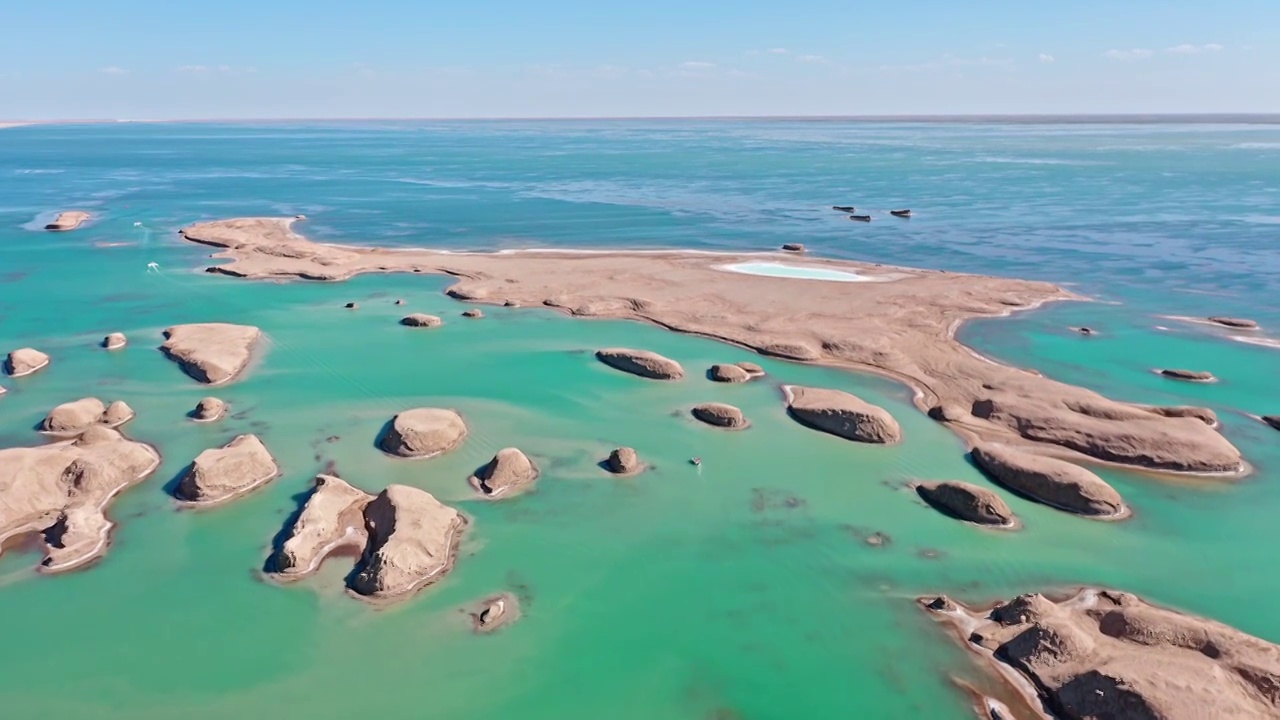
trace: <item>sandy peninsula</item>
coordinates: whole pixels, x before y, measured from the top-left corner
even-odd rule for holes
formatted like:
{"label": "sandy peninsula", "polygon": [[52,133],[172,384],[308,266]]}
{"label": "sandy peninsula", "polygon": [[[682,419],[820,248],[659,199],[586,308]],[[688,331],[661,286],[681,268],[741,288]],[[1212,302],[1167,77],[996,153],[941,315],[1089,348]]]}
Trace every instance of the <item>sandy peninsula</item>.
{"label": "sandy peninsula", "polygon": [[738,253],[532,250],[516,252],[454,253],[423,249],[393,249],[314,243],[293,231],[291,218],[239,218],[191,225],[180,232],[186,240],[223,249],[209,272],[254,279],[343,280],[362,273],[395,272],[446,274],[458,280],[447,292],[458,300],[500,305],[549,307],[574,316],[637,320],[746,347],[765,355],[881,373],[915,388],[917,405],[971,441],[989,440],[1075,461],[1090,460],[1150,470],[1233,475],[1247,468],[1238,450],[1195,412],[1117,402],[1093,392],[986,359],[955,340],[956,326],[970,318],[1000,316],[1053,301],[1079,298],[1053,284],[785,255],[789,264],[854,273],[868,282],[827,282],[731,273],[723,266],[781,255]]}

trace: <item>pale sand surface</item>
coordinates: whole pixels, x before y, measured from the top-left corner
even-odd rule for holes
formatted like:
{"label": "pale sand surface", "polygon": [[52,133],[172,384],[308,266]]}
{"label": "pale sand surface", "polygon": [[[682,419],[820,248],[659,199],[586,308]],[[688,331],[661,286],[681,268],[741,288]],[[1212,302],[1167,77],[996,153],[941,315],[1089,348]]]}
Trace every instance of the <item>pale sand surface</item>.
{"label": "pale sand surface", "polygon": [[843,283],[729,273],[716,269],[726,264],[755,261],[774,255],[653,251],[451,253],[425,249],[389,249],[314,243],[292,231],[293,218],[240,218],[191,225],[181,232],[187,240],[224,249],[213,257],[228,260],[207,271],[254,279],[304,279],[334,281],[373,271],[449,274],[459,281],[447,291],[455,298],[472,302],[550,307],[575,316],[630,319],[737,344],[772,356],[872,371],[898,379],[915,388],[917,407],[950,406],[948,425],[968,439],[998,440],[1043,453],[1171,472],[1240,473],[1247,467],[1237,450],[1212,427],[1180,410],[1163,410],[1112,401],[1093,392],[990,361],[957,342],[953,332],[962,321],[975,317],[1004,315],[1052,301],[1079,298],[1053,284],[786,255],[789,265],[840,270],[887,281]]}
{"label": "pale sand surface", "polygon": [[64,211],[59,213],[53,221],[45,226],[45,230],[56,231],[69,231],[77,229],[91,218],[91,214],[84,211]]}

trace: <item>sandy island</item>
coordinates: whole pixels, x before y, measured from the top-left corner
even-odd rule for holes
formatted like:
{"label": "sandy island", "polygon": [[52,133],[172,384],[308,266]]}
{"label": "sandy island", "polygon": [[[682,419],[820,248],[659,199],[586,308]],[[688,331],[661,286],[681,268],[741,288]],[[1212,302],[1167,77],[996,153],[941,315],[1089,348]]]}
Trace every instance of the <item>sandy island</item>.
{"label": "sandy island", "polygon": [[59,213],[52,222],[45,225],[44,229],[50,231],[70,231],[78,228],[86,222],[91,219],[90,213],[82,211],[64,211]]}
{"label": "sandy island", "polygon": [[1084,459],[1152,470],[1212,474],[1239,474],[1247,468],[1238,450],[1203,419],[1199,409],[1151,407],[1113,401],[1093,392],[990,361],[955,340],[957,325],[970,318],[1000,316],[1053,301],[1081,298],[1048,283],[791,256],[787,262],[857,274],[879,282],[827,282],[725,272],[718,267],[775,255],[743,253],[531,250],[515,252],[446,252],[424,249],[391,249],[315,243],[292,231],[293,218],[242,218],[194,224],[180,232],[189,241],[222,248],[214,257],[228,261],[208,268],[209,272],[254,279],[344,280],[360,273],[399,272],[446,274],[458,279],[447,293],[457,299],[479,303],[550,307],[574,316],[637,320],[746,347],[770,356],[876,372],[902,381],[916,390],[915,404],[969,440],[996,441],[1078,461]]}

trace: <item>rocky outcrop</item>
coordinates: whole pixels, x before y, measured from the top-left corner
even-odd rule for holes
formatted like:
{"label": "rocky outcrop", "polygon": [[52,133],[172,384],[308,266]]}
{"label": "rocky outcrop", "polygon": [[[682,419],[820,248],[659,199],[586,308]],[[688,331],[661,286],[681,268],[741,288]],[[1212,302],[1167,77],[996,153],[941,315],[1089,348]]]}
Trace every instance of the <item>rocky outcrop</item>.
{"label": "rocky outcrop", "polygon": [[388,454],[409,458],[429,458],[452,450],[460,444],[467,434],[467,427],[461,416],[453,410],[435,408],[416,408],[399,413],[395,416],[379,440],[379,447]]}
{"label": "rocky outcrop", "polygon": [[801,253],[805,252],[805,246],[800,243],[785,243],[781,246],[781,250],[790,252]]}
{"label": "rocky outcrop", "polygon": [[708,371],[708,376],[712,381],[726,383],[744,383],[753,378],[749,372],[737,365],[729,364],[714,364]]}
{"label": "rocky outcrop", "polygon": [[80,211],[64,211],[59,213],[53,221],[45,225],[44,230],[58,232],[75,230],[89,220],[91,216],[88,212]]}
{"label": "rocky outcrop", "polygon": [[634,449],[629,447],[620,447],[612,450],[605,462],[606,468],[612,473],[619,475],[630,475],[638,473],[643,470],[643,465]]}
{"label": "rocky outcrop", "polygon": [[677,362],[653,352],[620,348],[608,348],[596,351],[596,357],[605,364],[616,369],[646,378],[662,380],[681,380],[684,374],[682,366]]}
{"label": "rocky outcrop", "polygon": [[368,541],[358,569],[348,585],[355,593],[374,599],[390,599],[403,595],[441,578],[452,568],[461,535],[467,523],[466,519],[455,510],[438,502],[431,494],[416,488],[400,485],[390,485],[366,505],[363,512]]}
{"label": "rocky outcrop", "polygon": [[1208,322],[1235,329],[1244,329],[1253,330],[1258,328],[1259,324],[1254,320],[1242,318],[1226,317],[1216,316],[1207,318]]}
{"label": "rocky outcrop", "polygon": [[345,309],[359,309],[359,304],[355,302],[347,302],[344,306]]}
{"label": "rocky outcrop", "polygon": [[314,486],[303,507],[283,535],[283,539],[267,562],[268,571],[281,580],[295,580],[307,576],[319,568],[325,557],[339,548],[346,546],[364,549],[368,539],[363,512],[373,496],[348,484],[339,477],[321,474],[314,479]]}
{"label": "rocky outcrop", "polygon": [[106,407],[102,401],[94,397],[89,397],[61,404],[51,409],[39,426],[41,432],[60,434],[73,434],[82,431],[90,426],[103,422]]}
{"label": "rocky outcrop", "polygon": [[149,476],[160,463],[159,453],[147,445],[129,440],[116,431],[99,425],[92,425],[77,438],[30,448],[12,448],[0,450],[0,548],[11,537],[36,534],[43,539],[46,554],[40,569],[45,572],[58,572],[81,567],[106,553],[112,524],[105,515],[107,506],[119,492]]}
{"label": "rocky outcrop", "polygon": [[932,406],[928,411],[928,416],[938,422],[959,422],[970,415],[963,407],[948,403]]}
{"label": "rocky outcrop", "polygon": [[225,415],[227,407],[226,403],[218,398],[209,396],[201,399],[196,406],[193,411],[189,414],[192,419],[198,422],[213,422],[219,420]]}
{"label": "rocky outcrop", "polygon": [[785,386],[789,414],[803,425],[850,440],[871,443],[895,443],[901,441],[902,433],[897,421],[884,409],[866,402],[851,394],[836,390],[796,386]]}
{"label": "rocky outcrop", "polygon": [[462,317],[474,319],[483,318],[484,314],[482,310],[478,309],[469,309],[461,313]]}
{"label": "rocky outcrop", "polygon": [[1001,485],[1032,500],[1069,512],[1098,518],[1117,519],[1128,515],[1128,510],[1118,492],[1098,476],[1086,469],[1063,460],[1035,455],[998,445],[979,445],[972,450],[972,458],[979,468]]}
{"label": "rocky outcrop", "polygon": [[180,480],[174,492],[177,499],[193,504],[210,505],[224,502],[244,494],[267,483],[280,473],[275,461],[265,446],[254,434],[239,435],[224,447],[205,450],[198,455]]}
{"label": "rocky outcrop", "polygon": [[1280,430],[1280,415],[1268,415],[1260,417],[1261,421],[1276,430]]}
{"label": "rocky outcrop", "polygon": [[764,369],[759,364],[747,361],[736,363],[736,365],[747,372],[753,378],[764,376],[766,374]]}
{"label": "rocky outcrop", "polygon": [[246,367],[261,336],[261,331],[257,327],[224,323],[203,323],[172,326],[164,331],[165,342],[159,347],[167,357],[177,363],[184,372],[197,381],[208,384],[222,384],[235,379]]}
{"label": "rocky outcrop", "polygon": [[126,402],[117,400],[106,407],[101,420],[103,424],[113,428],[117,427],[131,420],[135,417],[135,412]]}
{"label": "rocky outcrop", "polygon": [[108,350],[114,350],[124,348],[127,344],[127,339],[124,334],[116,332],[106,335],[102,342],[102,347]]}
{"label": "rocky outcrop", "polygon": [[537,479],[539,473],[537,467],[523,452],[516,448],[503,448],[486,465],[478,469],[469,479],[472,486],[486,498],[493,499],[513,495],[527,488]]}
{"label": "rocky outcrop", "polygon": [[414,313],[404,317],[400,320],[400,324],[408,327],[421,328],[434,328],[439,327],[443,324],[443,320],[437,316],[421,313]]}
{"label": "rocky outcrop", "polygon": [[515,622],[521,615],[519,602],[517,596],[509,592],[505,592],[487,597],[470,605],[466,612],[471,620],[473,630],[479,633],[489,633]]}
{"label": "rocky outcrop", "polygon": [[748,421],[740,409],[724,403],[704,403],[691,408],[691,413],[694,418],[704,423],[714,426],[729,429],[741,429],[748,426]]}
{"label": "rocky outcrop", "polygon": [[1010,528],[1016,526],[1017,519],[1013,512],[998,494],[989,489],[958,481],[926,482],[916,484],[914,488],[919,496],[927,503],[944,514],[954,518],[981,525]]}
{"label": "rocky outcrop", "polygon": [[5,370],[11,377],[21,377],[35,373],[49,365],[50,359],[48,355],[32,348],[22,348],[10,352],[6,358]]}
{"label": "rocky outcrop", "polygon": [[1159,371],[1162,376],[1174,379],[1193,382],[1213,382],[1217,380],[1212,374],[1206,371],[1197,371],[1182,369],[1163,369]]}
{"label": "rocky outcrop", "polygon": [[[952,627],[955,638],[964,638],[987,668],[1019,677],[1013,688],[1026,696],[1027,706],[1043,718],[1182,720],[1280,717],[1280,647],[1214,621],[1154,606],[1133,595],[1109,590],[1087,589],[1057,603],[1041,595],[1024,595],[989,611],[946,603],[933,616]],[[932,610],[934,604],[922,598],[922,603]]]}

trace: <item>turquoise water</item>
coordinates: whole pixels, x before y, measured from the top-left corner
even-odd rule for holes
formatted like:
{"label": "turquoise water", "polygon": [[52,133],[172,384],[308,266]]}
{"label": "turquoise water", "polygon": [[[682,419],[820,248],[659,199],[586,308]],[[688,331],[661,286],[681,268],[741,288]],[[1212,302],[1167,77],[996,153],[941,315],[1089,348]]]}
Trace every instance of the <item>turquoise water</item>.
{"label": "turquoise water", "polygon": [[[1247,414],[1277,412],[1276,349],[1229,340],[1228,333],[1162,315],[1244,315],[1279,329],[1280,128],[1261,126],[940,125],[762,122],[489,123],[54,126],[0,130],[0,350],[32,344],[54,355],[54,365],[32,378],[0,378],[0,447],[41,442],[32,428],[52,405],[87,395],[127,400],[139,413],[126,431],[163,451],[162,469],[114,504],[115,540],[105,560],[82,573],[37,577],[34,551],[13,547],[0,556],[0,616],[9,650],[0,664],[0,702],[13,717],[106,718],[340,717],[559,718],[972,717],[951,675],[990,685],[911,602],[917,594],[942,591],[974,600],[1071,583],[1113,584],[1280,641],[1280,617],[1262,599],[1280,591],[1270,552],[1280,538],[1277,435]],[[544,310],[487,308],[485,320],[463,321],[439,278],[383,275],[334,285],[250,283],[200,273],[209,249],[180,244],[172,231],[199,218],[298,213],[313,237],[375,244],[470,248],[631,246],[760,249],[800,241],[818,255],[1056,280],[1106,302],[1060,304],[1018,317],[967,324],[960,337],[988,354],[1130,401],[1210,405],[1257,470],[1242,481],[1180,481],[1102,470],[1136,510],[1126,523],[1093,523],[1008,497],[1026,527],[1016,534],[979,531],[929,511],[903,486],[913,478],[985,481],[964,459],[962,442],[912,408],[909,390],[882,379],[758,358],[740,349],[627,323],[566,319]],[[394,481],[420,486],[475,518],[456,569],[445,581],[391,609],[374,610],[342,594],[338,562],[299,586],[277,587],[259,576],[270,542],[317,472],[331,461],[351,483],[375,491]],[[246,379],[217,390],[235,414],[219,424],[193,425],[183,416],[206,393],[154,350],[165,325],[214,320],[259,324],[270,342]],[[261,491],[214,511],[178,512],[162,489],[196,453],[242,432],[257,432],[279,460],[284,475]],[[841,387],[891,409],[907,438],[899,447],[864,447],[800,428],[783,413],[780,382]],[[372,446],[379,428],[395,411],[422,404],[458,407],[473,430],[458,452],[424,463],[394,462]],[[465,476],[505,445],[521,446],[544,468],[537,491],[505,503],[470,500]],[[678,359],[691,371],[681,383],[651,383],[607,370],[589,352],[608,345],[645,347]],[[459,607],[501,589],[521,594],[525,618],[491,637],[472,634]],[[741,406],[753,427],[734,434],[694,425],[686,410],[708,400]],[[768,380],[738,387],[705,382],[700,368],[749,358],[766,366]],[[631,480],[610,479],[594,464],[620,443],[634,446],[655,468]],[[829,205],[914,209],[911,221],[850,224]],[[95,223],[65,235],[37,231],[49,213],[72,206],[95,211]],[[1168,364],[1213,370],[1219,384],[1167,382],[1149,371]],[[448,324],[431,332],[406,332],[395,320],[410,310],[440,314]],[[93,345],[111,330],[129,334],[129,348],[108,354]],[[863,542],[874,531],[891,536],[883,548]],[[1088,339],[1066,330],[1078,324],[1100,330]]]}

